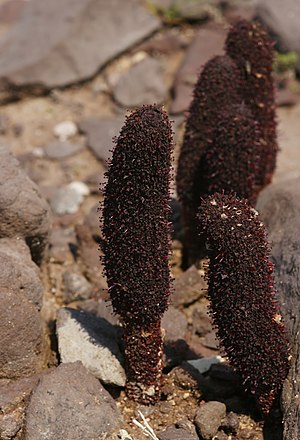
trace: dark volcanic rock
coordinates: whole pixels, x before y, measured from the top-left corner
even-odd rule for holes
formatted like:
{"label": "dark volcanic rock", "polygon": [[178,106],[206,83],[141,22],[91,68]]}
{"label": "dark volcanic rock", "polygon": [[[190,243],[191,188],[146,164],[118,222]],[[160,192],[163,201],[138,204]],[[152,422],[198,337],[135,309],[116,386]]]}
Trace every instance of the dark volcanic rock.
{"label": "dark volcanic rock", "polygon": [[80,362],[66,364],[62,364],[50,373],[43,377],[33,393],[27,410],[25,440],[64,440],[68,439],[77,440],[89,440],[101,438],[101,434],[110,433],[121,423],[121,416],[113,399],[105,389],[101,386],[100,382],[87,371]]}
{"label": "dark volcanic rock", "polygon": [[4,238],[0,240],[0,265],[1,269],[0,274],[0,288],[11,288],[16,293],[21,294],[40,309],[42,305],[43,286],[40,279],[38,267],[32,261],[29,249],[22,239],[14,238]]}
{"label": "dark volcanic rock", "polygon": [[22,295],[14,292],[10,289],[0,288],[0,314],[1,318],[0,323],[1,344],[0,345],[0,378],[6,378],[13,379],[31,375],[41,371],[45,367],[46,361],[46,355],[43,324],[41,317],[36,307],[31,303]]}
{"label": "dark volcanic rock", "polygon": [[298,55],[299,58],[297,66],[299,72],[300,70],[300,4],[298,0],[286,0],[284,4],[284,14],[282,9],[283,3],[279,0],[259,0],[257,7],[257,14],[261,21],[267,25],[267,26],[276,37],[278,39],[282,49],[289,51],[295,51]]}
{"label": "dark volcanic rock", "polygon": [[[15,25],[2,39],[0,43],[1,58],[0,65],[0,76],[4,90],[7,83],[17,86],[28,85],[38,85],[44,88],[50,88],[67,85],[90,77],[96,73],[105,63],[144,38],[160,27],[160,21],[146,10],[138,0],[113,0],[109,2],[102,0],[56,0],[46,1],[32,0],[24,6],[20,19]],[[52,29],[55,22],[55,33]]]}
{"label": "dark volcanic rock", "polygon": [[79,123],[79,130],[83,133],[87,135],[87,140],[88,146],[99,160],[106,162],[111,156],[111,151],[113,147],[113,138],[118,135],[123,124],[123,119],[117,118],[107,118],[103,119],[97,118],[90,118],[85,120],[84,120]]}
{"label": "dark volcanic rock", "polygon": [[159,62],[153,58],[148,57],[135,64],[125,73],[120,77],[117,83],[114,87],[113,92],[115,100],[124,107],[137,107],[146,104],[150,104],[154,102],[158,104],[162,103],[167,93],[167,89],[163,79],[161,66]]}
{"label": "dark volcanic rock", "polygon": [[36,185],[29,179],[21,168],[19,163],[9,152],[4,146],[0,146],[0,207],[1,213],[0,234],[0,238],[19,236],[23,237],[30,248],[32,257],[35,262],[40,263],[47,241],[50,224],[50,209],[46,201],[41,196]]}
{"label": "dark volcanic rock", "polygon": [[187,52],[183,63],[176,76],[174,86],[174,91],[175,97],[171,105],[170,110],[170,114],[176,114],[184,111],[188,108],[192,98],[192,91],[198,77],[204,65],[212,56],[221,55],[223,54],[223,47],[226,35],[226,31],[222,28],[216,25],[208,24],[200,28],[195,37]]}

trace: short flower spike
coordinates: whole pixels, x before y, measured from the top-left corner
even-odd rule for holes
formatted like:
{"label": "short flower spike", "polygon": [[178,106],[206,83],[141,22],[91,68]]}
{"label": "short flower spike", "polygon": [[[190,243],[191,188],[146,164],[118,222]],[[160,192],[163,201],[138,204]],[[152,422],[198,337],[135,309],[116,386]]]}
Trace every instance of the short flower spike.
{"label": "short flower spike", "polygon": [[135,111],[128,116],[117,140],[107,175],[108,179],[104,195],[103,221],[104,249],[104,263],[113,310],[121,317],[124,333],[125,352],[127,367],[127,392],[130,397],[142,403],[153,403],[159,398],[162,369],[162,338],[160,324],[162,316],[168,306],[171,281],[169,267],[170,240],[171,234],[170,224],[168,220],[170,196],[169,192],[172,148],[172,130],[166,113],[159,106],[149,105]]}
{"label": "short flower spike", "polygon": [[270,260],[270,251],[266,236],[265,229],[256,212],[245,199],[238,199],[233,195],[216,193],[202,200],[198,216],[201,227],[201,233],[205,236],[210,254],[210,263],[207,275],[208,279],[208,294],[210,301],[210,312],[217,331],[217,335],[232,365],[242,376],[245,388],[255,396],[264,414],[268,414],[274,400],[281,388],[289,369],[287,336],[275,295],[273,272],[273,265]]}

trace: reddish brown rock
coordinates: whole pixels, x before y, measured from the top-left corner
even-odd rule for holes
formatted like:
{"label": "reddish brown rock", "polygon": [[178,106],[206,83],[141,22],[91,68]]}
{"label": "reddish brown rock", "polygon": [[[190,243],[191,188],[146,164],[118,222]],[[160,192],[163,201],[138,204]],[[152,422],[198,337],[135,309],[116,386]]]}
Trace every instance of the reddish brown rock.
{"label": "reddish brown rock", "polygon": [[1,336],[0,355],[0,378],[14,379],[35,374],[43,370],[46,366],[47,349],[44,337],[44,330],[42,320],[37,308],[22,295],[16,293],[11,289],[0,288],[0,332]]}
{"label": "reddish brown rock", "polygon": [[0,274],[0,289],[5,288],[11,288],[15,293],[23,295],[26,299],[40,309],[42,305],[43,286],[40,279],[39,270],[35,263],[32,261],[29,249],[22,239],[14,238],[2,238],[0,241],[0,265],[1,269]]}
{"label": "reddish brown rock", "polygon": [[38,188],[27,176],[21,168],[18,161],[11,155],[6,147],[0,145],[0,188],[1,186],[0,199],[1,220],[0,229],[0,238],[7,237],[23,237],[30,248],[32,257],[35,262],[40,263],[47,243],[49,229],[50,227],[50,209],[47,203],[40,194]]}
{"label": "reddish brown rock", "polygon": [[80,362],[62,364],[42,378],[32,395],[27,410],[26,421],[25,440],[54,440],[64,440],[68,439],[77,440],[101,438],[102,434],[109,434],[120,425],[122,419],[118,409],[113,399],[105,389],[101,386],[100,382],[87,371]]}

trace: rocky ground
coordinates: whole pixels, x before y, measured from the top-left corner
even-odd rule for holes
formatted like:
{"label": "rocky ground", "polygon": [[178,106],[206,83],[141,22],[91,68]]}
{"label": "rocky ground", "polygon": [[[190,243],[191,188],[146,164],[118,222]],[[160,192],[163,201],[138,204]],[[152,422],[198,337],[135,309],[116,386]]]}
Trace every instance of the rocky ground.
{"label": "rocky ground", "polygon": [[[146,407],[129,402],[124,393],[125,376],[120,326],[108,303],[107,286],[99,259],[101,236],[98,211],[107,163],[113,146],[112,138],[118,134],[128,109],[147,103],[163,103],[174,122],[175,142],[175,165],[184,127],[184,114],[189,105],[193,85],[204,63],[214,55],[221,54],[227,27],[239,17],[252,18],[258,15],[268,26],[278,49],[300,53],[300,10],[295,1],[287,0],[284,7],[290,14],[282,15],[280,0],[241,1],[193,0],[128,1],[65,0],[46,2],[35,0],[1,0],[0,5],[0,138],[0,204],[1,208],[0,243],[0,307],[2,319],[0,323],[0,439],[52,440],[81,440],[104,439],[143,440],[147,434],[134,420],[144,424],[142,414],[156,433],[151,436],[160,440],[235,439],[281,439],[280,412],[276,410],[265,423],[253,400],[243,393],[239,378],[221,357],[208,314],[203,267],[191,267],[184,273],[181,268],[181,232],[174,188],[173,213],[174,234],[171,267],[175,282],[171,305],[162,322],[165,332],[165,379],[161,400],[156,406]],[[296,73],[299,62],[276,71],[280,150],[274,182],[299,177],[300,94]]]}

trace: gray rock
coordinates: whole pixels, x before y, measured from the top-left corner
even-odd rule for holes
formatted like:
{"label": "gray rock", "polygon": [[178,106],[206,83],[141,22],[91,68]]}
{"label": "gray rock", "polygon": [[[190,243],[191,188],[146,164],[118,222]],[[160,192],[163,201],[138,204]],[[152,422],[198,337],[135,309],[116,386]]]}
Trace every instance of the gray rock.
{"label": "gray rock", "polygon": [[157,434],[159,439],[160,440],[198,440],[198,436],[182,428],[178,428],[175,426],[171,426],[166,429],[166,430],[162,432]]}
{"label": "gray rock", "polygon": [[53,211],[57,214],[69,214],[76,213],[79,209],[83,201],[85,196],[89,194],[89,189],[87,185],[82,182],[73,181],[69,184],[61,188],[59,188],[52,198],[50,203]]}
{"label": "gray rock", "polygon": [[170,114],[175,114],[180,113],[188,109],[192,98],[192,90],[204,65],[212,56],[221,55],[223,54],[223,48],[226,35],[226,31],[221,27],[214,24],[207,24],[200,28],[186,53],[185,58],[180,68],[177,73],[174,83],[174,90],[175,98],[172,103],[170,109]]}
{"label": "gray rock", "polygon": [[213,438],[216,434],[222,422],[222,420],[226,414],[226,407],[223,403],[215,401],[211,401],[201,405],[196,414],[195,420],[194,422],[197,428],[199,434],[203,440],[209,440]]}
{"label": "gray rock", "polygon": [[78,274],[74,272],[66,271],[63,275],[64,286],[63,295],[63,299],[65,303],[69,303],[73,301],[79,300],[83,300],[88,299],[92,291],[92,286],[86,279],[83,275]]}
{"label": "gray rock", "polygon": [[211,13],[212,8],[216,9],[220,5],[220,0],[173,0],[173,1],[171,6],[175,9],[177,15],[188,20],[199,20],[207,18]]}
{"label": "gray rock", "polygon": [[174,306],[177,307],[188,305],[194,302],[202,296],[204,296],[207,286],[206,282],[204,278],[197,268],[193,265],[179,277],[175,280],[174,287],[174,292],[171,299]]}
{"label": "gray rock", "polygon": [[57,325],[58,347],[62,362],[65,363],[80,360],[87,369],[104,383],[119,386],[124,386],[126,378],[124,369],[122,368],[123,361],[118,344],[119,342],[119,335],[117,330],[104,319],[98,318],[85,312],[67,308],[58,310],[57,319]]}
{"label": "gray rock", "polygon": [[14,292],[10,289],[0,288],[0,332],[1,336],[0,353],[0,378],[14,379],[35,374],[45,369],[47,353],[44,336],[44,329],[41,317],[36,307],[25,298],[24,296]]}
{"label": "gray rock", "polygon": [[125,73],[119,79],[113,90],[115,100],[124,107],[137,107],[146,104],[156,103],[159,104],[163,102],[167,93],[167,89],[163,79],[160,62],[152,58],[148,57],[135,64]]}
{"label": "gray rock", "polygon": [[19,163],[9,152],[4,146],[0,146],[0,207],[1,213],[0,234],[0,238],[19,236],[23,237],[30,248],[32,257],[35,262],[40,263],[46,246],[50,227],[50,210],[46,200],[42,198],[36,185],[29,179],[21,168]]}
{"label": "gray rock", "polygon": [[66,141],[55,141],[46,145],[43,149],[43,150],[45,154],[48,158],[53,159],[60,160],[73,155],[77,153],[83,149],[83,145],[78,144],[74,144]]}
{"label": "gray rock", "polygon": [[80,362],[63,364],[42,378],[32,395],[27,410],[25,440],[64,440],[68,439],[77,440],[92,440],[101,438],[102,433],[108,435],[121,423],[122,419],[114,400],[95,378],[86,370]]}
{"label": "gray rock", "polygon": [[23,434],[23,428],[25,417],[26,406],[31,393],[37,384],[40,378],[39,374],[32,377],[19,379],[19,380],[7,383],[7,381],[0,381],[0,408],[1,412],[0,421],[0,438],[3,440],[9,440],[17,438],[17,433],[19,436]]}
{"label": "gray rock", "polygon": [[176,341],[180,339],[185,339],[186,334],[188,327],[188,323],[186,318],[184,314],[172,306],[170,306],[167,311],[163,314],[161,325],[165,332],[165,341],[167,342]]}
{"label": "gray rock", "polygon": [[208,357],[194,360],[189,360],[186,362],[198,371],[198,372],[202,374],[208,371],[212,365],[222,362],[222,357],[220,356],[210,356],[212,357]]}
{"label": "gray rock", "polygon": [[0,274],[0,288],[11,288],[16,293],[18,293],[26,297],[29,302],[32,302],[39,310],[42,305],[43,287],[39,275],[39,270],[35,263],[32,261],[29,249],[22,239],[14,238],[4,238],[0,240],[0,265],[1,269]]}
{"label": "gray rock", "polygon": [[[0,43],[0,50],[2,55],[0,63],[0,76],[2,80],[3,91],[8,83],[15,86],[34,85],[45,88],[50,88],[67,85],[90,77],[109,61],[156,30],[160,27],[160,21],[148,12],[139,0],[113,0],[109,2],[102,0],[53,0],[49,2],[41,2],[37,0],[32,0],[24,6],[20,19],[15,25],[2,39]],[[53,23],[55,23],[55,32],[53,32]]]}
{"label": "gray rock", "polygon": [[84,120],[79,123],[79,128],[81,132],[87,135],[87,140],[88,146],[99,160],[106,162],[111,156],[111,151],[113,147],[113,138],[118,135],[123,124],[123,119],[117,118],[91,118]]}
{"label": "gray rock", "polygon": [[284,13],[282,13],[282,2],[279,0],[259,0],[257,7],[257,14],[261,21],[266,24],[271,31],[278,39],[281,45],[285,50],[294,51],[299,55],[299,59],[297,67],[300,72],[300,4],[298,0],[286,0],[284,4]]}

